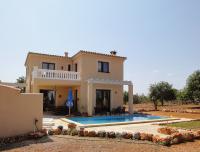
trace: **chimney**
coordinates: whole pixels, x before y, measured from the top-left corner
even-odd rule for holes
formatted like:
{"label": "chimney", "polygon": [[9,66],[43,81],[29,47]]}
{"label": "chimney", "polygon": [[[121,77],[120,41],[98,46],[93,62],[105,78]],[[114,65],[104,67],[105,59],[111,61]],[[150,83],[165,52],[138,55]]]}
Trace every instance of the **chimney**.
{"label": "chimney", "polygon": [[118,53],[114,50],[109,53],[112,55],[114,56]]}
{"label": "chimney", "polygon": [[68,52],[64,52],[66,58],[67,56],[68,58]]}

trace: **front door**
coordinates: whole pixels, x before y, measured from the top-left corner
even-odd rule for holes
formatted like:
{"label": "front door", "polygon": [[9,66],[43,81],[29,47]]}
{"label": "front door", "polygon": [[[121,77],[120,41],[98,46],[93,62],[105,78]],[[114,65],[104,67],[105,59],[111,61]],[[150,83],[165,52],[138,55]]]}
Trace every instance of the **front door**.
{"label": "front door", "polygon": [[53,109],[55,106],[55,91],[53,90],[42,90],[44,89],[40,90],[40,93],[43,93],[43,111],[46,111],[53,110]]}
{"label": "front door", "polygon": [[108,90],[97,89],[96,92],[96,103],[95,112],[96,114],[101,113],[110,112],[110,92],[112,91]]}

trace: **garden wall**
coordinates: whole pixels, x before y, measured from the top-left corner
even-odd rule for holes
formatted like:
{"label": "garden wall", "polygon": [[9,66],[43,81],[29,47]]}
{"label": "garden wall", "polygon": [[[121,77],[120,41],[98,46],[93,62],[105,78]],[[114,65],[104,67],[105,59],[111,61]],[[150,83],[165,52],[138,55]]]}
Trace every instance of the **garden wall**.
{"label": "garden wall", "polygon": [[42,129],[43,108],[43,95],[38,93],[34,93],[29,94],[25,93],[20,93],[20,90],[16,88],[10,87],[11,86],[0,85],[0,138],[3,137],[7,137],[24,134],[34,131],[35,118],[36,119],[38,120],[36,124],[38,129]]}

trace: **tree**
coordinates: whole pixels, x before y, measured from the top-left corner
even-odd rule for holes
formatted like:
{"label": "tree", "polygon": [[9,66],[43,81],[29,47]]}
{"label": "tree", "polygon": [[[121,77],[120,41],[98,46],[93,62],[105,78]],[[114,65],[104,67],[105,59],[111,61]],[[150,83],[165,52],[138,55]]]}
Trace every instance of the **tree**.
{"label": "tree", "polygon": [[140,98],[138,94],[134,94],[133,97],[133,103],[136,104],[140,103],[140,101],[141,103]]}
{"label": "tree", "polygon": [[124,91],[123,99],[125,104],[128,102],[128,92],[126,91]]}
{"label": "tree", "polygon": [[[25,78],[26,77],[23,76],[19,77],[17,80],[16,78],[17,83],[25,83]],[[20,84],[18,87],[21,91],[21,93],[24,93],[25,91],[25,87],[20,87]]]}
{"label": "tree", "polygon": [[161,102],[162,106],[164,105],[164,101],[167,101],[176,99],[176,96],[175,89],[172,88],[172,84],[171,86],[168,82],[161,81],[163,82],[160,82],[156,84],[151,85],[149,90],[150,94],[149,92],[150,99],[154,102],[155,108],[156,110],[157,106],[157,101],[159,100]]}
{"label": "tree", "polygon": [[177,99],[183,101],[187,101],[188,99],[187,93],[185,87],[184,89],[177,91],[176,96]]}
{"label": "tree", "polygon": [[149,97],[152,102],[153,100],[155,110],[157,110],[157,108],[159,97],[159,91],[157,86],[155,85],[157,84],[153,84],[150,86],[149,93],[150,91]]}
{"label": "tree", "polygon": [[143,94],[142,95],[134,94],[133,97],[133,103],[136,104],[143,103],[148,101],[148,97]]}
{"label": "tree", "polygon": [[25,83],[25,78],[26,77],[22,76],[20,77],[16,80],[18,84],[19,83]]}
{"label": "tree", "polygon": [[200,70],[198,70],[196,71],[188,77],[186,84],[186,93],[189,99],[193,101],[193,102],[198,101],[200,101]]}

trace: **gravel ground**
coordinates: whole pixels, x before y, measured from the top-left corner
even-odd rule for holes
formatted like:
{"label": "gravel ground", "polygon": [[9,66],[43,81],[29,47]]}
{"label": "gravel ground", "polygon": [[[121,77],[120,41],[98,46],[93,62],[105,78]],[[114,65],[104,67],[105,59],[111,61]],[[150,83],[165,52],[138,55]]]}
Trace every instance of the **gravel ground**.
{"label": "gravel ground", "polygon": [[167,152],[200,152],[200,141],[185,143],[179,145],[175,145],[170,147],[166,147],[154,144],[150,142],[141,141],[123,140],[119,141],[116,139],[109,139],[91,138],[73,137],[69,136],[65,136],[59,135],[61,136],[57,136],[45,137],[41,139],[36,141],[32,140],[30,140],[19,143],[12,144],[5,147],[1,147],[0,150],[4,151],[15,152],[75,152],[127,152],[133,152],[131,151],[138,152],[160,152],[158,151]]}

